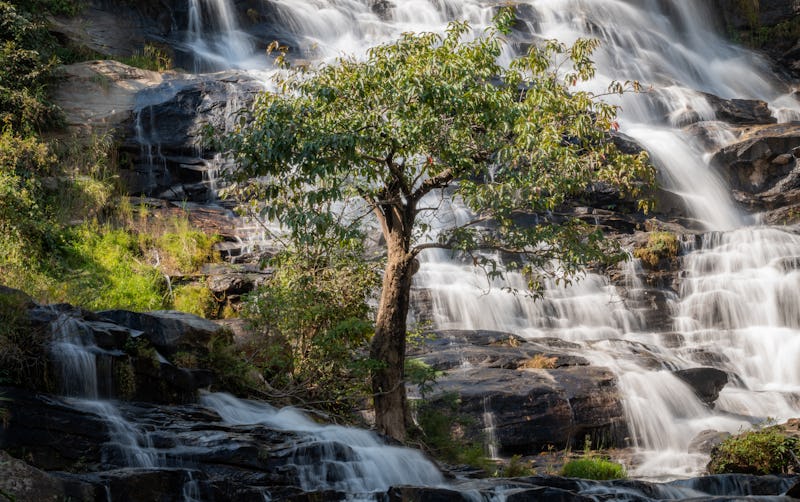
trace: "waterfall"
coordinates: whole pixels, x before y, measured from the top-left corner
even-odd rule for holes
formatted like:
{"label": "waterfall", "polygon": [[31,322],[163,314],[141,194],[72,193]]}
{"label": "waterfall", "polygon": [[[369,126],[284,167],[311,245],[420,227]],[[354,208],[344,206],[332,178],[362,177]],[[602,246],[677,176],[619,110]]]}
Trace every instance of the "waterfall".
{"label": "waterfall", "polygon": [[[512,332],[528,338],[556,337],[581,345],[578,353],[596,365],[609,367],[617,374],[633,443],[646,459],[631,472],[634,476],[683,477],[703,471],[704,457],[687,453],[688,440],[704,429],[735,431],[769,417],[781,420],[800,413],[800,374],[796,362],[800,356],[800,301],[797,290],[796,256],[800,256],[800,237],[783,229],[752,226],[756,220],[736,208],[727,185],[709,165],[702,149],[679,127],[697,121],[714,121],[715,115],[706,95],[765,100],[778,121],[800,120],[800,105],[773,75],[766,59],[724,40],[709,23],[715,17],[703,0],[523,0],[518,3],[521,20],[537,38],[553,38],[569,44],[580,37],[597,37],[603,43],[595,56],[599,75],[585,86],[600,94],[612,80],[639,80],[647,92],[613,98],[620,107],[620,129],[646,147],[658,168],[661,187],[681,201],[696,228],[706,232],[695,244],[684,244],[686,275],[676,296],[667,294],[667,326],[651,326],[634,301],[644,288],[636,277],[636,263],[627,267],[627,298],[606,278],[591,273],[567,289],[550,282],[540,302],[497,288],[526,289],[525,278],[511,272],[502,283],[488,281],[481,271],[440,251],[424,251],[414,287],[429,292],[435,328],[488,329]],[[292,56],[324,62],[342,54],[363,55],[366,48],[392,39],[404,31],[441,31],[450,19],[468,20],[478,31],[489,23],[494,8],[481,0],[398,0],[377,11],[368,0],[273,0],[269,5],[276,24],[292,43]],[[225,47],[242,33],[218,2],[214,2],[220,27],[214,35],[203,31],[210,1],[192,0],[190,31],[198,58],[238,66],[243,59],[253,64],[252,49],[233,58],[224,56]],[[734,378],[722,392],[714,408],[704,405],[672,370],[714,365]],[[443,217],[458,221],[469,216],[453,200]],[[722,124],[715,139],[718,147],[735,139]],[[254,415],[226,417],[234,424],[263,419]],[[675,330],[682,343],[665,343],[665,329]],[[218,410],[221,415],[247,407],[238,403]]]}
{"label": "waterfall", "polygon": [[294,445],[293,462],[297,467],[302,489],[310,491],[336,490],[351,494],[364,494],[386,490],[392,486],[408,485],[415,486],[435,486],[444,484],[444,479],[437,467],[424,457],[420,451],[386,445],[374,434],[364,430],[331,425],[319,425],[304,414],[292,408],[277,409],[265,403],[242,400],[227,394],[216,393],[203,395],[201,403],[217,412],[226,423],[233,425],[264,425],[280,430],[296,431],[308,434],[308,438]]}

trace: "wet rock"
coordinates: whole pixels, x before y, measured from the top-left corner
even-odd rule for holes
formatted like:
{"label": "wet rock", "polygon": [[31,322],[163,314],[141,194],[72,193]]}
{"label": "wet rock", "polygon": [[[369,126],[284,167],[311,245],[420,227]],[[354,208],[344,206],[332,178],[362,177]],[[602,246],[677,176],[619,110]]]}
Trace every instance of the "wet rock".
{"label": "wet rock", "polygon": [[723,474],[719,475],[705,476],[669,483],[675,486],[687,487],[712,496],[731,497],[758,496],[775,496],[782,495],[797,480],[797,476],[778,476],[772,475],[760,476],[745,474]]}
{"label": "wet rock", "polygon": [[712,430],[704,430],[697,434],[690,442],[688,446],[688,452],[693,453],[710,454],[713,449],[727,438],[731,437],[731,433]]}
{"label": "wet rock", "polygon": [[719,369],[708,367],[702,367],[700,368],[693,368],[675,371],[674,374],[690,386],[700,400],[708,405],[712,405],[719,396],[719,393],[728,382],[729,378],[727,373]]}
{"label": "wet rock", "polygon": [[[800,125],[784,124],[754,127],[743,132],[738,141],[721,149],[714,154],[711,161],[733,188],[747,194],[758,194],[776,186],[781,182],[780,190],[785,191],[796,187],[800,182],[794,175],[790,180],[783,180],[795,169],[796,163],[793,156],[791,161],[783,155],[789,154],[800,145]],[[783,159],[777,163],[773,162],[778,158]]]}
{"label": "wet rock", "polygon": [[207,287],[218,297],[222,297],[232,301],[238,301],[242,295],[252,292],[272,275],[272,269],[263,269],[254,265],[211,264],[203,266],[202,273],[208,276]]}
{"label": "wet rock", "polygon": [[387,492],[388,502],[404,502],[408,501],[423,502],[467,502],[474,499],[467,494],[464,494],[458,491],[444,488],[424,487],[393,487]]}
{"label": "wet rock", "polygon": [[702,93],[708,103],[712,108],[717,120],[737,125],[766,124],[772,124],[777,122],[777,119],[773,117],[768,105],[765,101],[760,100],[740,99],[725,99],[715,95],[707,93]]}
{"label": "wet rock", "polygon": [[100,465],[102,461],[102,446],[108,439],[107,426],[101,418],[67,405],[60,401],[44,395],[35,394],[13,388],[0,388],[0,393],[8,400],[2,404],[8,409],[10,416],[7,426],[0,428],[0,449],[24,456],[31,465],[43,470],[74,471]]}
{"label": "wet rock", "polygon": [[[754,4],[744,3],[737,0],[714,0],[717,6],[716,12],[720,13],[728,26],[738,29],[752,29],[754,14],[758,26],[772,26],[783,22],[790,21],[800,14],[800,0],[762,0]],[[753,11],[747,11],[752,5]]]}
{"label": "wet rock", "polygon": [[210,321],[195,315],[176,311],[156,311],[141,313],[122,310],[99,311],[100,316],[121,325],[141,332],[144,337],[164,356],[170,357],[181,351],[190,351],[202,354],[207,354],[210,341],[217,336],[223,336],[224,332],[220,326]]}
{"label": "wet rock", "polygon": [[67,483],[63,480],[50,474],[33,467],[1,450],[0,451],[0,498],[15,501],[58,502],[66,500],[88,500],[93,499],[93,493],[90,485],[81,482]]}
{"label": "wet rock", "polygon": [[[202,481],[205,477],[202,472],[192,472],[182,469],[160,468],[156,469],[136,468],[127,468],[123,469],[106,471],[87,478],[89,480],[101,486],[114,502],[133,502],[174,500],[178,499],[179,494],[183,494],[187,483],[194,481]],[[201,498],[203,493],[197,493]]]}
{"label": "wet rock", "polygon": [[[494,432],[500,451],[504,454],[523,454],[538,453],[551,445],[559,449],[566,447],[579,447],[587,434],[596,442],[609,446],[621,445],[626,434],[626,427],[615,378],[611,372],[603,368],[587,367],[570,367],[557,369],[511,370],[484,368],[450,372],[436,382],[432,399],[435,407],[439,399],[449,395],[457,395],[459,399],[458,412],[473,417],[476,425],[466,432],[476,439],[482,438],[484,412],[492,412],[495,427]],[[447,398],[440,403],[447,407]]]}

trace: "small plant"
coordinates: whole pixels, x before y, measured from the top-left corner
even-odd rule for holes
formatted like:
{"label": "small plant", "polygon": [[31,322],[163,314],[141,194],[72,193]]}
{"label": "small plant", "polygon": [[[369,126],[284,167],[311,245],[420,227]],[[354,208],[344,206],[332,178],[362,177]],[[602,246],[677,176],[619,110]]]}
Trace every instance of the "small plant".
{"label": "small plant", "polygon": [[625,469],[622,465],[612,461],[600,458],[580,458],[568,462],[562,467],[561,475],[565,477],[598,480],[608,480],[625,478],[627,474]]}
{"label": "small plant", "polygon": [[513,455],[498,473],[500,477],[510,478],[517,477],[529,476],[533,475],[533,469],[530,462],[523,462],[521,455]]}
{"label": "small plant", "polygon": [[680,248],[678,238],[674,233],[662,231],[650,233],[646,245],[634,249],[633,255],[642,261],[643,265],[653,269],[657,268],[662,260],[676,257]]}
{"label": "small plant", "polygon": [[591,437],[587,434],[585,437],[583,454],[581,458],[571,460],[562,467],[561,475],[566,477],[597,480],[604,480],[621,479],[626,477],[627,473],[623,465],[598,456],[591,450]]}
{"label": "small plant", "polygon": [[141,50],[137,51],[129,57],[120,59],[122,63],[142,69],[147,70],[161,72],[172,69],[173,65],[172,59],[164,49],[155,45],[148,43]]}
{"label": "small plant", "polygon": [[537,354],[534,357],[521,362],[517,369],[553,369],[557,367],[558,356],[548,357],[542,354]]}
{"label": "small plant", "polygon": [[800,440],[795,437],[785,435],[776,427],[768,427],[763,429],[748,431],[725,440],[712,451],[711,460],[708,466],[709,472],[713,474],[732,473],[741,473],[762,475],[787,473],[797,468],[795,456],[800,450]]}

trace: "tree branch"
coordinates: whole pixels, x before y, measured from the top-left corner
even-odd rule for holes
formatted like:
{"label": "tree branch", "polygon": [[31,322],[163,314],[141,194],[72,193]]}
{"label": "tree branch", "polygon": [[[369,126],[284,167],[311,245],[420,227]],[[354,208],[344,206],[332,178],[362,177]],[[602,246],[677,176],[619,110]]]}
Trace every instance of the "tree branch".
{"label": "tree branch", "polygon": [[454,178],[454,173],[452,168],[447,168],[436,176],[426,179],[422,184],[409,198],[415,201],[420,200],[425,195],[431,191],[438,188],[442,188],[448,185]]}

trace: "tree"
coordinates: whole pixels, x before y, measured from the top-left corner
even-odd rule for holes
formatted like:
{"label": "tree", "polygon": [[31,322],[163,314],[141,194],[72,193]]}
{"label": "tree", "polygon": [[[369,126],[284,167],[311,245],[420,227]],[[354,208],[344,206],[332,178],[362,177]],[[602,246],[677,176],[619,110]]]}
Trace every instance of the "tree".
{"label": "tree", "polygon": [[[621,260],[620,251],[604,239],[601,232],[576,221],[554,222],[542,216],[535,225],[525,215],[544,214],[596,181],[609,182],[636,198],[653,177],[645,155],[623,155],[609,140],[617,108],[576,87],[595,75],[590,56],[598,42],[580,39],[570,48],[551,40],[505,66],[500,64],[514,12],[503,8],[492,26],[474,40],[466,22],[452,22],[443,35],[433,33],[405,34],[397,41],[370,49],[365,59],[342,57],[333,64],[290,70],[279,79],[280,92],[260,95],[251,110],[241,116],[237,130],[222,142],[239,168],[234,177],[245,185],[240,196],[265,202],[262,215],[282,224],[294,239],[313,239],[313,228],[327,228],[343,220],[328,210],[332,203],[358,201],[378,219],[387,255],[370,356],[383,364],[372,375],[377,428],[382,432],[402,440],[405,434],[406,410],[403,369],[410,290],[419,252],[432,247],[472,254],[475,263],[489,267],[490,274],[504,270],[480,251],[503,250],[525,258],[517,266],[527,273],[534,291],[541,290],[543,275],[566,280],[592,262]],[[473,221],[443,230],[433,240],[422,216],[438,209],[420,201],[434,193],[462,200],[477,215]],[[616,93],[636,84],[612,83],[609,93]],[[350,229],[342,223],[343,238]]]}

